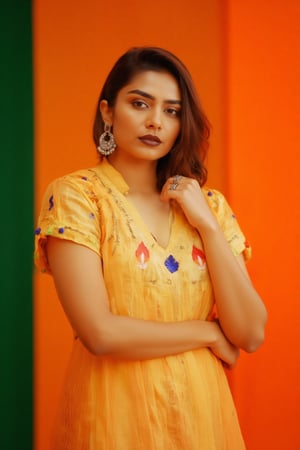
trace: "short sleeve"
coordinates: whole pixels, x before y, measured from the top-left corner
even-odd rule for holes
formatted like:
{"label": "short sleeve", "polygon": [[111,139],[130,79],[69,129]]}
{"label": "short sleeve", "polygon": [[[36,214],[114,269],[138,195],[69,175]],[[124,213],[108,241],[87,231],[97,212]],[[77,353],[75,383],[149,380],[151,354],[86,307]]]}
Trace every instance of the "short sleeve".
{"label": "short sleeve", "polygon": [[245,261],[250,260],[252,251],[239,225],[235,215],[232,210],[224,196],[219,191],[215,190],[206,190],[207,200],[218,221],[219,224],[232,250],[235,255],[243,254]]}
{"label": "short sleeve", "polygon": [[93,184],[86,176],[74,176],[68,175],[52,182],[48,187],[45,192],[35,234],[35,246],[34,257],[37,268],[44,272],[50,273],[46,249],[47,237],[52,236],[61,239],[69,240],[87,247],[100,254],[100,226],[99,211],[97,205],[97,199],[93,188]]}

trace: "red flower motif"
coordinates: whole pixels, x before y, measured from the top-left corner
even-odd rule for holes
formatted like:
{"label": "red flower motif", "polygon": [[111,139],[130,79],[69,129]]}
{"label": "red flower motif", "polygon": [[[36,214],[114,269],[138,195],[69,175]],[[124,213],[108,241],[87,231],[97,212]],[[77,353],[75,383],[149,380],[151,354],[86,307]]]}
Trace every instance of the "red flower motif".
{"label": "red flower motif", "polygon": [[138,266],[142,269],[145,269],[147,266],[147,261],[149,260],[150,254],[148,249],[144,244],[142,241],[138,246],[136,252],[135,251],[136,258],[138,262]]}
{"label": "red flower motif", "polygon": [[194,246],[193,247],[192,252],[192,256],[193,260],[198,266],[201,270],[205,270],[206,266],[206,258],[204,252],[200,249]]}

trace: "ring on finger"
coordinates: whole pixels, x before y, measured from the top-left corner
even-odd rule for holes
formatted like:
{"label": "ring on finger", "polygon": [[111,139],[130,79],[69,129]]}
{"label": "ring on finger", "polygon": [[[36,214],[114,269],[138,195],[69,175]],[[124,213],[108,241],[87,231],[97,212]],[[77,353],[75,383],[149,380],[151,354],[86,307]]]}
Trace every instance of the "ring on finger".
{"label": "ring on finger", "polygon": [[178,175],[178,174],[174,176],[173,181],[175,185],[177,183],[181,180],[182,176],[183,175]]}
{"label": "ring on finger", "polygon": [[170,183],[169,190],[176,190],[176,189],[178,185],[178,183],[172,183],[171,185]]}

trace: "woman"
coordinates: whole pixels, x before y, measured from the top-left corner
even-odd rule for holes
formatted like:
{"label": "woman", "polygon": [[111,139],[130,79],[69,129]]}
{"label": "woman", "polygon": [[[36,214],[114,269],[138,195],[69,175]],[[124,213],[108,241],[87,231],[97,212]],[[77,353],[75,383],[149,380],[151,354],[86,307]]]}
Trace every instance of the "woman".
{"label": "woman", "polygon": [[118,60],[108,76],[99,98],[94,126],[94,141],[102,158],[96,167],[67,175],[51,183],[45,195],[36,232],[36,262],[39,267],[53,275],[58,295],[75,335],[73,349],[65,380],[53,444],[54,450],[200,450],[238,450],[245,449],[224,369],[235,365],[241,349],[252,353],[263,343],[266,311],[248,276],[245,265],[250,250],[233,214],[224,197],[217,191],[204,188],[206,177],[204,162],[209,133],[207,120],[200,106],[192,80],[185,66],[171,52],[158,48],[132,48]]}

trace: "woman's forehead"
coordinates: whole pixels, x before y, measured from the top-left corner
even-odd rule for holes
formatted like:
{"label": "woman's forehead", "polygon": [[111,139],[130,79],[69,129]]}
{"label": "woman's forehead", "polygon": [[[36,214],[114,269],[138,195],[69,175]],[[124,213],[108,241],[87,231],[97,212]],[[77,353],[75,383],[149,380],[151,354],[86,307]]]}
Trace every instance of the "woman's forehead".
{"label": "woman's forehead", "polygon": [[181,100],[181,95],[178,83],[173,75],[166,71],[158,71],[149,70],[145,71],[139,72],[120,90],[125,94],[133,91],[138,90],[146,93],[154,97],[158,95],[170,100]]}

